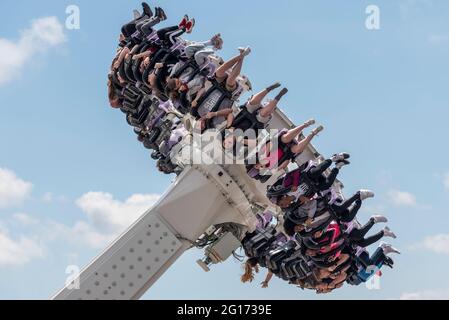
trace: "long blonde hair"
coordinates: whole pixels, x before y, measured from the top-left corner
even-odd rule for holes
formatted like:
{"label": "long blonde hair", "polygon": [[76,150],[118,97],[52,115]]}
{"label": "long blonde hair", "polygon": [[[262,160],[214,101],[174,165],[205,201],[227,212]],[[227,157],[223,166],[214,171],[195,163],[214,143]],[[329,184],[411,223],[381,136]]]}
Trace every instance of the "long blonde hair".
{"label": "long blonde hair", "polygon": [[244,265],[245,272],[244,273],[241,277],[241,282],[245,283],[248,282],[252,282],[254,279],[254,272],[257,273],[259,272],[259,268],[258,266],[257,259],[251,258],[247,260]]}

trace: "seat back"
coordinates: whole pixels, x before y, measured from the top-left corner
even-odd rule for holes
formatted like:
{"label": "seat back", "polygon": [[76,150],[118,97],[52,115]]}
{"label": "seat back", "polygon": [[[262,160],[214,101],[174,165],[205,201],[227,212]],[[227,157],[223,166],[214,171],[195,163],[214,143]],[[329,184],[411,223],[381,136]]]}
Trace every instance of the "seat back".
{"label": "seat back", "polygon": [[279,273],[281,265],[282,260],[286,258],[291,255],[294,251],[296,244],[294,241],[290,241],[280,247],[269,252],[267,256],[267,266],[271,271],[275,273]]}
{"label": "seat back", "polygon": [[270,245],[277,239],[273,233],[275,228],[269,228],[264,230],[256,230],[255,235],[248,239],[245,239],[243,246],[245,252],[248,257],[258,257],[264,254],[266,250],[270,248]]}

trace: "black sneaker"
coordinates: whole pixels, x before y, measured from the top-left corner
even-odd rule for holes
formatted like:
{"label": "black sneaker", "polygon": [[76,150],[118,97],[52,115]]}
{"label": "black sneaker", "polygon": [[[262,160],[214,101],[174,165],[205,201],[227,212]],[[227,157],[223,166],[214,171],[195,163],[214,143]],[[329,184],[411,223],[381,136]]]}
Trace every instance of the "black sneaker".
{"label": "black sneaker", "polygon": [[280,101],[283,96],[288,93],[288,89],[287,88],[283,88],[278,94],[275,98],[275,100]]}
{"label": "black sneaker", "polygon": [[335,166],[337,169],[341,169],[342,167],[350,164],[351,163],[347,160],[341,160],[337,162],[336,162]]}
{"label": "black sneaker", "polygon": [[393,269],[394,262],[390,257],[386,257],[384,261],[384,264],[392,269]]}
{"label": "black sneaker", "polygon": [[331,159],[334,162],[336,162],[348,159],[349,157],[350,159],[350,155],[347,153],[341,153],[337,154],[334,154]]}
{"label": "black sneaker", "polygon": [[147,15],[150,19],[153,15],[153,13],[150,7],[146,2],[142,2],[143,11],[145,15]]}
{"label": "black sneaker", "polygon": [[157,9],[158,11],[157,16],[163,21],[167,19],[167,17],[163,9],[159,7]]}
{"label": "black sneaker", "polygon": [[275,89],[279,88],[281,85],[282,84],[278,82],[266,88],[267,91],[273,91]]}

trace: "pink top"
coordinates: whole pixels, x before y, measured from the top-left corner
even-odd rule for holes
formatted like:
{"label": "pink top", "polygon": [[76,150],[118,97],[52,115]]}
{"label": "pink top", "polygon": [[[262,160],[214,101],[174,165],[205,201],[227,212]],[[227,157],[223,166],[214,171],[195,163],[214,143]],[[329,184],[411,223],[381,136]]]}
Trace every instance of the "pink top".
{"label": "pink top", "polygon": [[268,162],[265,166],[266,168],[271,169],[278,165],[278,164],[279,159],[283,156],[283,152],[279,147],[277,150],[273,151],[267,150],[267,145],[265,145],[261,148],[261,152],[265,155],[265,159],[269,161]]}

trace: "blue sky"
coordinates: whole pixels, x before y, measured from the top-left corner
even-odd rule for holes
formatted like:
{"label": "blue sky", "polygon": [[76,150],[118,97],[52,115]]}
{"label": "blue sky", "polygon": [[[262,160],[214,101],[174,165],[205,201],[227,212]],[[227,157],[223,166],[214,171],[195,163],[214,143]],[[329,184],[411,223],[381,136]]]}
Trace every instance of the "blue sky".
{"label": "blue sky", "polygon": [[[222,57],[230,57],[238,46],[249,45],[254,49],[243,68],[257,90],[278,80],[291,89],[281,106],[297,123],[313,117],[327,128],[313,144],[327,156],[342,150],[352,153],[352,164],[340,174],[348,195],[363,187],[376,191],[376,198],[366,203],[360,218],[363,222],[374,212],[389,216],[389,225],[400,237],[392,243],[404,252],[397,258],[395,270],[384,270],[380,290],[369,290],[365,287],[346,287],[330,295],[320,296],[295,288],[275,279],[269,289],[260,289],[261,274],[255,284],[243,285],[239,283],[240,263],[231,260],[213,268],[213,272],[206,274],[193,262],[202,254],[194,250],[182,257],[144,297],[149,299],[188,298],[334,299],[449,298],[449,279],[445,276],[449,258],[449,224],[447,204],[449,197],[449,151],[447,147],[449,107],[449,35],[449,2],[436,0],[370,1],[256,1],[227,1],[219,6],[204,0],[185,2],[169,0],[156,2],[166,10],[173,25],[185,13],[197,18],[197,26],[190,39],[203,40],[220,31],[225,41]],[[121,113],[108,108],[105,79],[114,52],[120,25],[130,19],[132,9],[140,6],[139,1],[43,1],[3,0],[0,4],[0,169],[0,298],[46,299],[64,284],[66,265],[84,265],[103,249],[104,245],[146,208],[169,186],[172,177],[160,175],[145,149],[139,145]],[[80,30],[68,30],[64,28],[66,6],[79,5],[81,16]],[[380,30],[370,31],[365,28],[365,8],[372,3],[380,8]],[[50,28],[51,34],[44,37],[40,31],[43,26]]]}

